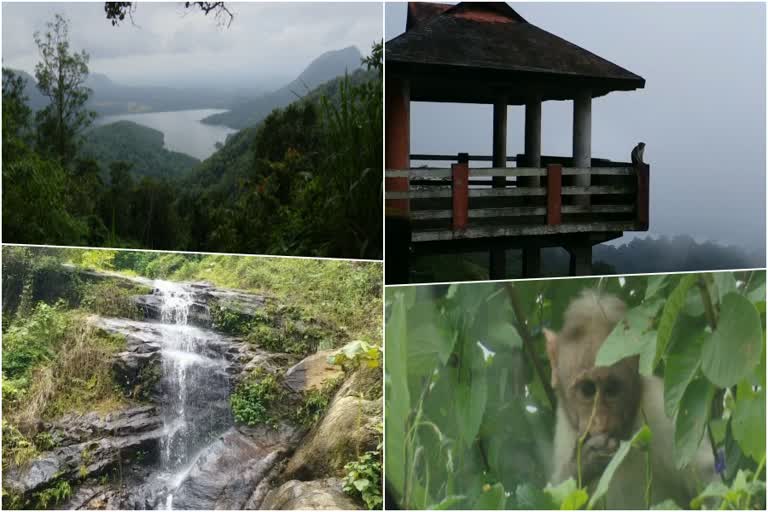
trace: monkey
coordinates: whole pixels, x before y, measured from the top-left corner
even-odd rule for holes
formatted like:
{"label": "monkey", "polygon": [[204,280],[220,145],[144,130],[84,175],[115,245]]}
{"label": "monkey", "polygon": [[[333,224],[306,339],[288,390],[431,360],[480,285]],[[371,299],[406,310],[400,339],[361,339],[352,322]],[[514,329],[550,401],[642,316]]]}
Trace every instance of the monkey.
{"label": "monkey", "polygon": [[643,156],[644,158],[645,142],[639,142],[633,149],[631,153],[631,161],[633,165],[644,165]]}
{"label": "monkey", "polygon": [[[577,476],[576,448],[580,438],[585,436],[581,451],[581,483],[593,489],[622,440],[627,440],[647,422],[652,434],[650,446],[650,461],[652,476],[651,505],[670,498],[683,508],[711,481],[717,477],[713,453],[706,442],[701,443],[694,459],[684,470],[677,470],[673,453],[674,421],[666,415],[664,407],[664,387],[661,378],[642,376],[639,372],[639,356],[628,357],[610,366],[595,367],[595,358],[603,342],[624,316],[627,306],[617,297],[588,290],[573,300],[566,310],[562,330],[558,333],[545,329],[546,347],[551,366],[551,383],[557,398],[552,485]],[[646,457],[642,451],[632,449],[617,470],[606,495],[607,508],[633,509],[645,508]]]}

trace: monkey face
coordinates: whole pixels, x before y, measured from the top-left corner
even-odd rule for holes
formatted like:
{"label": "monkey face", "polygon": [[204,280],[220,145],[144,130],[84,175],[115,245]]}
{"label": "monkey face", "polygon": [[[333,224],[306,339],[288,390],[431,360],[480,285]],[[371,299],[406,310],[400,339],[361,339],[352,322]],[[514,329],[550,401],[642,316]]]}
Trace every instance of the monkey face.
{"label": "monkey face", "polygon": [[627,439],[631,435],[640,396],[640,383],[637,358],[633,356],[608,367],[592,367],[575,374],[569,385],[565,382],[564,391],[569,415],[576,430],[581,434],[586,432],[588,436],[601,435],[616,439]]}

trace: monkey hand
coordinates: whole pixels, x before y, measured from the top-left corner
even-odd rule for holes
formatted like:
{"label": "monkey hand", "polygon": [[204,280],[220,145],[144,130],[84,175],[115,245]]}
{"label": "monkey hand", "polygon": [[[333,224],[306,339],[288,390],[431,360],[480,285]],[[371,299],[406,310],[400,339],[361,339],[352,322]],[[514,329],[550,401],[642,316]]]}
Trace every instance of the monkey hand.
{"label": "monkey hand", "polygon": [[618,448],[619,442],[614,438],[604,434],[590,435],[581,447],[581,470],[582,480],[588,483],[600,476]]}

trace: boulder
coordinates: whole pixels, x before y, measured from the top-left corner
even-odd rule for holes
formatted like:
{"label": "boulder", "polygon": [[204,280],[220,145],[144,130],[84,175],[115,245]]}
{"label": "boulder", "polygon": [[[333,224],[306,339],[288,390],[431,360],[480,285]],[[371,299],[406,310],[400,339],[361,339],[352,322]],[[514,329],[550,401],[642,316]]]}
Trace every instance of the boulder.
{"label": "boulder", "polygon": [[262,480],[285,455],[290,446],[295,442],[296,431],[288,425],[281,425],[276,430],[269,427],[247,428],[230,428],[200,454],[179,486],[173,493],[172,504],[174,508],[187,509],[242,509],[244,505]]}
{"label": "boulder", "polygon": [[343,376],[345,371],[339,366],[328,363],[328,357],[336,351],[330,350],[315,352],[287,370],[284,377],[284,382],[293,392],[306,392],[313,389],[320,389],[325,384]]}
{"label": "boulder", "polygon": [[353,500],[343,492],[340,478],[328,478],[323,480],[305,481],[292,480],[286,482],[276,489],[269,492],[259,508],[273,510],[351,510],[360,508]]}
{"label": "boulder", "polygon": [[345,396],[334,399],[322,420],[302,441],[301,445],[288,462],[283,477],[307,480],[329,476],[340,476],[344,474],[344,465],[366,451],[375,450],[379,442],[382,417],[382,399],[368,400],[354,396]]}

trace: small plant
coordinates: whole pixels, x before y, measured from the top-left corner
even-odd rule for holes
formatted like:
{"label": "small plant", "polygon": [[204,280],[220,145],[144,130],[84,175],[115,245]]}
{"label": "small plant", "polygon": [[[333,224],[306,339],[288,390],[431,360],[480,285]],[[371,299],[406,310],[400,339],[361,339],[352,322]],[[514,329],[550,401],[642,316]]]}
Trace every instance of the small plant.
{"label": "small plant", "polygon": [[210,313],[214,328],[233,335],[243,335],[248,333],[251,327],[251,324],[248,317],[218,304],[213,304],[210,309]]}
{"label": "small plant", "polygon": [[3,467],[10,464],[17,466],[21,466],[36,456],[38,451],[34,443],[25,437],[16,427],[2,419],[2,455]]}
{"label": "small plant", "polygon": [[346,493],[363,501],[369,509],[380,509],[383,502],[381,492],[381,476],[382,472],[381,455],[380,448],[375,451],[369,451],[362,455],[355,461],[349,462],[345,466],[346,475],[343,480],[343,489]]}
{"label": "small plant", "polygon": [[380,347],[360,340],[356,340],[347,344],[334,354],[328,357],[328,362],[331,364],[339,365],[346,369],[358,368],[361,364],[369,368],[377,368],[381,366],[382,358],[382,352]]}
{"label": "small plant", "polygon": [[238,385],[230,400],[234,416],[237,421],[252,426],[264,423],[273,427],[276,423],[276,416],[269,410],[278,403],[283,395],[276,377],[265,371],[255,371],[247,381]]}
{"label": "small plant", "polygon": [[326,410],[334,393],[342,381],[340,378],[327,383],[321,388],[312,389],[306,392],[303,400],[298,409],[294,412],[293,419],[298,423],[306,427],[311,427],[316,424]]}
{"label": "small plant", "polygon": [[38,506],[35,508],[48,508],[48,505],[57,504],[68,498],[71,494],[71,486],[66,480],[60,479],[46,489],[33,494],[33,498]]}
{"label": "small plant", "polygon": [[52,449],[56,447],[56,443],[50,433],[44,431],[36,434],[34,438],[34,443],[37,448],[41,451],[47,451]]}

